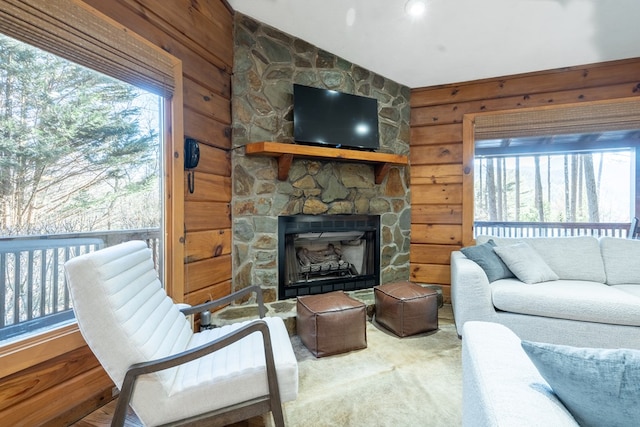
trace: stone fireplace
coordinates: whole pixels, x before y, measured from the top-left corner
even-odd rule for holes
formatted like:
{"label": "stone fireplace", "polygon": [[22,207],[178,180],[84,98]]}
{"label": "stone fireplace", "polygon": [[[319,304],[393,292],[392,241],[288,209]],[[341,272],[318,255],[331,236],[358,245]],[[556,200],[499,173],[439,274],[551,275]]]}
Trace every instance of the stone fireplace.
{"label": "stone fireplace", "polygon": [[[280,294],[279,283],[284,280],[278,254],[282,239],[280,228],[281,217],[337,216],[341,218],[368,216],[378,218],[378,271],[367,272],[365,282],[380,284],[409,278],[409,254],[411,211],[408,166],[392,166],[381,183],[376,184],[374,165],[354,161],[342,162],[329,159],[293,158],[286,179],[278,180],[279,165],[274,158],[246,155],[245,144],[264,140],[293,144],[293,83],[326,88],[377,98],[379,111],[380,152],[409,155],[410,89],[237,12],[236,12],[232,110],[233,130],[231,158],[232,188],[231,212],[233,227],[232,257],[233,261],[232,290],[255,284],[263,288],[265,301],[275,301],[285,296]],[[329,242],[335,246],[353,240],[350,235],[342,235],[332,242],[323,238],[306,249],[320,252],[316,256],[327,250]],[[358,276],[348,266],[345,271],[332,272],[331,282],[345,281],[347,275]],[[317,281],[318,277],[310,274],[308,282]],[[355,267],[358,262],[346,260]]]}
{"label": "stone fireplace", "polygon": [[379,284],[380,274],[380,217],[376,215],[295,215],[278,217],[278,299],[287,299],[302,295],[316,294],[340,290],[349,291],[370,288]]}

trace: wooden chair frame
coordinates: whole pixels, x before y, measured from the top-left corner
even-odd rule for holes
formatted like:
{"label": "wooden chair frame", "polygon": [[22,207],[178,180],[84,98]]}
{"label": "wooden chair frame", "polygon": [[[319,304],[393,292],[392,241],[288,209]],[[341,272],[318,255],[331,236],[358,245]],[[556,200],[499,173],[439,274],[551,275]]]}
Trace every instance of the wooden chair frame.
{"label": "wooden chair frame", "polygon": [[[197,359],[228,346],[255,332],[261,333],[263,339],[268,380],[269,394],[252,400],[165,425],[174,426],[189,424],[191,426],[223,426],[266,413],[271,411],[276,426],[284,426],[284,419],[276,372],[270,333],[266,322],[258,320],[215,340],[201,346],[164,358],[132,365],[128,370],[124,379],[111,425],[115,427],[123,427],[127,411],[134,389],[137,378],[141,375],[156,372],[177,366]],[[255,292],[261,320],[266,314],[261,288],[257,286],[250,286],[219,299],[180,310],[186,315],[192,314],[230,303],[244,295]]]}

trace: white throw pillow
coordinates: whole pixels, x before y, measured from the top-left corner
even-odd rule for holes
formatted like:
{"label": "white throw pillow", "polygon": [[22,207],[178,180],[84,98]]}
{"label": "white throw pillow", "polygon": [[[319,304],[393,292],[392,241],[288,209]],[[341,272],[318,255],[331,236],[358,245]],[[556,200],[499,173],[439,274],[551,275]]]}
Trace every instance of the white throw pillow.
{"label": "white throw pillow", "polygon": [[521,242],[527,243],[536,251],[545,262],[561,279],[572,280],[585,280],[606,283],[605,267],[603,263],[599,241],[595,236],[548,237],[510,238],[486,236],[482,235],[475,238],[478,245],[492,238],[497,246],[511,245]]}
{"label": "white throw pillow", "polygon": [[488,241],[489,242],[479,245],[460,248],[460,250],[465,256],[478,264],[485,272],[490,282],[505,278],[511,278],[515,276],[508,268],[497,254],[492,250],[496,246],[492,239]]}
{"label": "white throw pillow", "polygon": [[554,281],[559,279],[558,275],[551,269],[535,250],[525,243],[521,242],[513,245],[505,246],[497,246],[493,249],[520,281],[530,284],[548,281]]}

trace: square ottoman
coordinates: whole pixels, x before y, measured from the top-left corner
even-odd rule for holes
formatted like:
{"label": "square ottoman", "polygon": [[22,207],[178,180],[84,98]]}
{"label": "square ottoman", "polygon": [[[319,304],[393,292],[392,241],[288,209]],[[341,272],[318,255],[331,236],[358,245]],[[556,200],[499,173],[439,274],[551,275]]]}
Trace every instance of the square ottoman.
{"label": "square ottoman", "polygon": [[366,334],[366,308],[364,303],[351,298],[341,291],[322,294],[297,297],[297,312],[296,323],[297,333],[300,337],[303,344],[317,357],[322,357],[342,353],[367,347]]}
{"label": "square ottoman", "polygon": [[438,295],[436,291],[408,281],[400,281],[374,287],[376,321],[397,335],[403,337],[438,329]]}

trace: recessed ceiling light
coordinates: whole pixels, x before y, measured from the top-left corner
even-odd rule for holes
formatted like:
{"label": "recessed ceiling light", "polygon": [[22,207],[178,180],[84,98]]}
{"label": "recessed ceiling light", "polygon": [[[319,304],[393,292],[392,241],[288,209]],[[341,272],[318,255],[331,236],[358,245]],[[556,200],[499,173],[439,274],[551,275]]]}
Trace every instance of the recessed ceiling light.
{"label": "recessed ceiling light", "polygon": [[418,17],[424,14],[426,10],[426,4],[424,0],[408,0],[405,6],[405,10],[407,14],[414,17]]}

